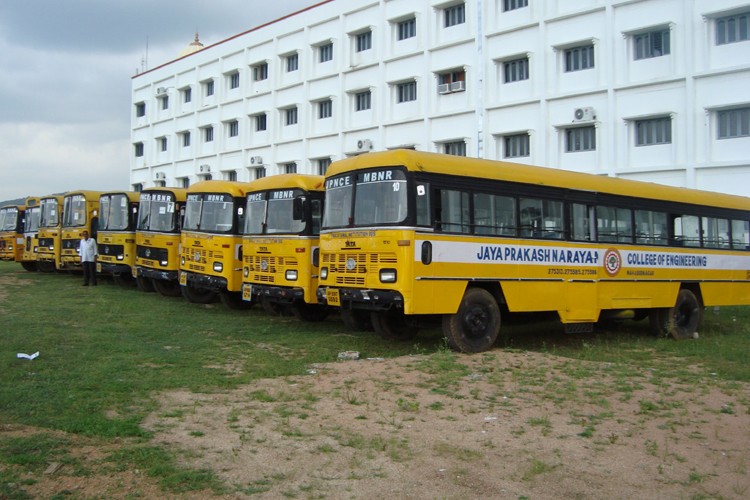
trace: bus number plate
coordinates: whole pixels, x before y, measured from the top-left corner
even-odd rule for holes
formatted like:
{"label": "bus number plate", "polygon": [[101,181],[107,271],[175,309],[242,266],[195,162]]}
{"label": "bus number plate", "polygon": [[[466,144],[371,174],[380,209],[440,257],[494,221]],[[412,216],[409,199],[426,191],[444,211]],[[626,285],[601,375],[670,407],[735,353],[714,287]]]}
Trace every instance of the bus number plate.
{"label": "bus number plate", "polygon": [[340,300],[339,289],[327,288],[326,291],[326,299],[328,304],[332,306],[340,306]]}
{"label": "bus number plate", "polygon": [[184,272],[180,272],[179,281],[180,285],[185,286],[187,285],[187,274]]}
{"label": "bus number plate", "polygon": [[96,271],[97,273],[101,273],[102,271],[102,267],[101,263],[96,262]]}
{"label": "bus number plate", "polygon": [[252,285],[248,284],[243,284],[242,287],[242,297],[243,301],[251,301],[252,299]]}

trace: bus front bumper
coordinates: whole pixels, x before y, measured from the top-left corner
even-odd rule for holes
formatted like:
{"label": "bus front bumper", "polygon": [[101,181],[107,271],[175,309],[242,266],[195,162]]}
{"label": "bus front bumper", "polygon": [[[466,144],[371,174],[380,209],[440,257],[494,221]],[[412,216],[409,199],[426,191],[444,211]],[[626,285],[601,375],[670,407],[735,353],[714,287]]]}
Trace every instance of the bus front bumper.
{"label": "bus front bumper", "polygon": [[294,303],[299,300],[304,300],[304,290],[300,288],[285,287],[264,285],[260,285],[243,283],[243,298],[246,296],[252,296],[252,300],[257,300],[261,298],[266,298],[270,299],[274,302],[288,304]]}
{"label": "bus front bumper", "polygon": [[375,311],[383,311],[388,310],[395,306],[398,307],[403,307],[403,297],[399,292],[391,290],[358,289],[352,288],[319,287],[317,291],[317,295],[318,303],[332,306]]}
{"label": "bus front bumper", "polygon": [[218,291],[227,290],[228,282],[226,278],[208,275],[194,273],[186,271],[180,271],[180,285],[187,286],[192,286],[198,288],[214,290]]}
{"label": "bus front bumper", "polygon": [[155,269],[140,267],[136,267],[136,276],[146,278],[163,281],[177,281],[179,277],[178,271],[163,271]]}
{"label": "bus front bumper", "polygon": [[130,276],[132,271],[129,265],[123,264],[116,264],[101,262],[97,262],[97,271],[98,273],[116,276],[121,275],[126,275]]}

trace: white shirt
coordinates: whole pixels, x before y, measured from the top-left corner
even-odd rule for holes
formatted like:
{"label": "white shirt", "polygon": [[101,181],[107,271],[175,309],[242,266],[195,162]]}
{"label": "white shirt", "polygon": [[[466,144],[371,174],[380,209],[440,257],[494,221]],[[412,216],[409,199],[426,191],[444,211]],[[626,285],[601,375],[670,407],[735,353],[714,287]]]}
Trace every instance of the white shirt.
{"label": "white shirt", "polygon": [[95,262],[98,254],[97,245],[96,241],[92,238],[90,236],[87,240],[81,239],[79,246],[79,250],[80,254],[81,262]]}

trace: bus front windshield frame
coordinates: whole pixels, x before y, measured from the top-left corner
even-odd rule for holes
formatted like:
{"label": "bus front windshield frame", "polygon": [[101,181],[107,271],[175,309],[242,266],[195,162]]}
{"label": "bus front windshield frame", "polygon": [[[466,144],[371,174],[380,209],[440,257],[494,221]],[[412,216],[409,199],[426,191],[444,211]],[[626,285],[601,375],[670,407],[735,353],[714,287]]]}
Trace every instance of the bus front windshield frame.
{"label": "bus front windshield frame", "polygon": [[294,204],[296,199],[305,195],[305,191],[301,189],[280,189],[257,193],[248,194],[248,209],[244,234],[252,235],[263,234],[302,234],[306,228],[306,217],[301,220],[294,220]]}
{"label": "bus front windshield frame", "polygon": [[129,229],[129,200],[126,194],[114,194],[112,195],[105,195],[100,198],[100,207],[101,215],[99,221],[99,230],[108,231],[123,231]]}
{"label": "bus front windshield frame", "polygon": [[38,231],[40,226],[41,210],[40,206],[34,206],[36,207],[29,208],[25,211],[24,228],[24,233],[33,233]]}
{"label": "bus front windshield frame", "polygon": [[326,180],[326,201],[324,209],[323,229],[331,229],[347,227],[361,227],[391,225],[404,223],[408,214],[408,184],[405,169],[397,167],[383,167],[340,175]]}
{"label": "bus front windshield frame", "polygon": [[40,204],[41,210],[40,223],[40,227],[47,228],[57,227],[60,219],[59,216],[60,214],[58,200],[51,198],[41,200]]}
{"label": "bus front windshield frame", "polygon": [[14,207],[10,207],[0,211],[0,231],[14,231],[17,226],[18,213],[19,215],[18,209]]}
{"label": "bus front windshield frame", "polygon": [[230,194],[216,193],[194,193],[187,196],[186,209],[184,225],[185,230],[198,231],[225,234],[231,234],[234,228],[234,223],[235,201]]}
{"label": "bus front windshield frame", "polygon": [[86,199],[84,195],[73,195],[64,197],[63,222],[63,227],[69,228],[74,227],[82,227],[86,225],[87,221]]}
{"label": "bus front windshield frame", "polygon": [[174,200],[174,196],[170,193],[142,193],[139,205],[139,213],[138,230],[164,232],[177,232],[176,204]]}

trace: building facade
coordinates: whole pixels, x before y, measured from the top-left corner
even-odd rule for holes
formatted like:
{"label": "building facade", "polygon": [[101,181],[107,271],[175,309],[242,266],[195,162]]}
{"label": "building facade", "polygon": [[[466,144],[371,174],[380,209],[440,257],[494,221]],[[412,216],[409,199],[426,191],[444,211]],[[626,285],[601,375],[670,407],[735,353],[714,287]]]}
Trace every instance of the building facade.
{"label": "building facade", "polygon": [[283,172],[322,173],[331,161],[369,151],[402,147],[509,161],[750,196],[750,2],[746,0],[464,0],[329,0],[184,56],[132,78],[131,183],[134,189],[158,185],[184,186],[207,178],[247,181]]}

